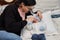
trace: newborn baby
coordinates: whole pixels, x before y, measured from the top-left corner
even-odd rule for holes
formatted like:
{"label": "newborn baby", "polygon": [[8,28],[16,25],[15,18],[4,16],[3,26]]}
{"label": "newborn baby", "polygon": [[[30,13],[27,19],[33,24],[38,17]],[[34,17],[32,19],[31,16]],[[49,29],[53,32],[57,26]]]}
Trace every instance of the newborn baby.
{"label": "newborn baby", "polygon": [[[46,40],[44,32],[45,30],[45,25],[42,20],[43,19],[39,18],[40,17],[36,14],[31,14],[39,21],[36,23],[29,22],[22,31],[21,34],[22,39],[25,40]],[[27,16],[27,18],[29,17],[31,16]]]}

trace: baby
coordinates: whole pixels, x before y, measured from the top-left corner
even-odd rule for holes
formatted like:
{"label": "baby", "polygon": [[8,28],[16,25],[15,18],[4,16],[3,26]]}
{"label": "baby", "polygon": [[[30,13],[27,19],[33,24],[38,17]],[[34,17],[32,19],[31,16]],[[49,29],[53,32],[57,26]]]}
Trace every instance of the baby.
{"label": "baby", "polygon": [[[42,20],[42,16],[41,18],[42,15],[41,14],[39,15],[38,16],[39,12],[35,12],[38,14],[35,14],[32,12],[31,11],[32,15],[39,21],[37,23],[29,22],[22,31],[21,34],[22,39],[25,40],[46,40],[44,32],[45,30],[45,25]],[[27,18],[30,17],[32,16],[27,16]]]}

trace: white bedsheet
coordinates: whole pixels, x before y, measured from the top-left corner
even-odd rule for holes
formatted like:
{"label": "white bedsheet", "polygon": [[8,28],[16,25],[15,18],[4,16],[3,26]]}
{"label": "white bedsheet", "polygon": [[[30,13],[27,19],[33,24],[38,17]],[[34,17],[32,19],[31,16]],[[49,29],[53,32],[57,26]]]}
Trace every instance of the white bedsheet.
{"label": "white bedsheet", "polygon": [[[56,31],[58,30],[56,29],[51,17],[51,11],[47,11],[49,12],[45,12],[41,15],[43,15],[43,19],[42,19],[46,26],[46,30],[43,32],[40,33],[44,33],[46,34],[46,38],[48,34],[49,36],[50,34],[49,38],[51,35],[60,34]],[[33,32],[37,30],[31,31],[32,30],[27,30],[26,27],[22,30],[21,35],[22,39],[25,40],[31,40],[31,37],[33,33],[38,33],[40,32]],[[39,25],[35,24],[34,23],[34,28],[36,26],[37,27]],[[29,29],[29,26],[28,27]],[[51,39],[52,39],[52,38],[51,37]]]}

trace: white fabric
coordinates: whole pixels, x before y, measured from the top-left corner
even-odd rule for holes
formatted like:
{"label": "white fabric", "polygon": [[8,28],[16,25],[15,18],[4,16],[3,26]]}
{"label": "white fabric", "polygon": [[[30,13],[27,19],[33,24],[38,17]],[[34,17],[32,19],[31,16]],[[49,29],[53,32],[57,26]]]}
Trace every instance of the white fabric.
{"label": "white fabric", "polygon": [[60,14],[60,9],[59,9],[52,11],[52,12],[51,16],[52,15]]}
{"label": "white fabric", "polygon": [[[45,33],[47,35],[49,35],[58,34],[58,33],[52,20],[51,15],[51,11],[47,11],[49,12],[45,12],[42,14],[43,16],[42,22],[36,23],[30,25],[24,26],[26,27],[22,30],[21,35],[22,39],[25,40],[31,40],[32,34],[33,34],[37,33],[35,34]],[[41,32],[39,29],[40,26],[43,26],[41,25],[45,26],[46,30]]]}
{"label": "white fabric", "polygon": [[51,15],[51,11],[49,11],[42,14],[43,15],[43,19],[42,19],[45,23],[47,27],[46,33],[48,34],[46,35],[58,34],[58,33],[52,20]]}
{"label": "white fabric", "polygon": [[58,18],[53,18],[53,21],[56,26],[57,31],[60,33],[60,17]]}
{"label": "white fabric", "polygon": [[25,39],[28,40],[29,39],[30,40],[32,36],[32,34],[40,34],[45,33],[45,30],[43,31],[40,30],[41,27],[45,27],[44,28],[46,27],[44,23],[43,22],[42,20],[41,22],[35,23],[34,23],[30,25],[25,26],[25,27],[22,31],[21,36],[23,40]]}
{"label": "white fabric", "polygon": [[[60,33],[60,17],[56,18],[52,18],[53,21],[56,26],[57,31]],[[52,10],[52,15],[59,15],[60,14],[60,10],[54,10],[53,12]]]}
{"label": "white fabric", "polygon": [[37,0],[37,3],[35,7],[34,11],[41,10],[42,11],[46,11],[54,9],[59,9],[60,7],[60,0]]}

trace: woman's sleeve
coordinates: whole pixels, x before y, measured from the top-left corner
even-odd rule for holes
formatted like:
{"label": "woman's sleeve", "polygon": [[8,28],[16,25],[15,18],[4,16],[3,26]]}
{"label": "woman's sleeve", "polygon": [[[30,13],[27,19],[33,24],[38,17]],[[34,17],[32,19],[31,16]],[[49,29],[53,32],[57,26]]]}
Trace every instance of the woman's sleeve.
{"label": "woman's sleeve", "polygon": [[24,20],[24,21],[17,22],[15,18],[12,10],[9,9],[11,8],[6,8],[3,13],[5,14],[4,17],[6,30],[12,32],[16,32],[16,33],[20,32],[23,27],[27,24],[27,21]]}

